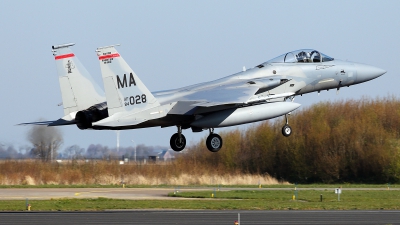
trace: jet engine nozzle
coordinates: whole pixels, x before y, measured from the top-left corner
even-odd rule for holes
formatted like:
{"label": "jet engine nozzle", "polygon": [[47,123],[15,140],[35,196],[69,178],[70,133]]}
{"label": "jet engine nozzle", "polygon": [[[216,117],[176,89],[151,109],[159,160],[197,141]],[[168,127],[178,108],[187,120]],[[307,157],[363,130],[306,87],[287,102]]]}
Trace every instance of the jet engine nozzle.
{"label": "jet engine nozzle", "polygon": [[88,109],[80,111],[76,114],[75,120],[78,128],[81,129],[87,129],[92,128],[92,123],[93,123],[108,117],[108,112],[107,105],[104,101],[104,103],[97,104],[88,108]]}

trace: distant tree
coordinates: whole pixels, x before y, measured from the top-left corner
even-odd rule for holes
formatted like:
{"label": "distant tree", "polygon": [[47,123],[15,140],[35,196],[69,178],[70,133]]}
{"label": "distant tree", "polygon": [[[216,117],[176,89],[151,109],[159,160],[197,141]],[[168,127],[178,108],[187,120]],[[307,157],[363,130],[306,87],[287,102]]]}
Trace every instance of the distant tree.
{"label": "distant tree", "polygon": [[70,159],[83,159],[84,157],[84,155],[85,149],[80,147],[77,145],[73,145],[68,147],[64,150],[66,154],[66,157]]}
{"label": "distant tree", "polygon": [[58,129],[54,127],[36,126],[32,126],[32,128],[28,131],[27,135],[27,139],[30,141],[33,146],[31,153],[45,162],[51,161],[53,155],[53,160],[57,153],[58,149],[59,149],[63,142],[63,138],[61,133]]}
{"label": "distant tree", "polygon": [[26,155],[22,154],[21,152],[17,150],[12,146],[7,146],[3,145],[1,146],[0,147],[0,159],[19,159],[26,158]]}

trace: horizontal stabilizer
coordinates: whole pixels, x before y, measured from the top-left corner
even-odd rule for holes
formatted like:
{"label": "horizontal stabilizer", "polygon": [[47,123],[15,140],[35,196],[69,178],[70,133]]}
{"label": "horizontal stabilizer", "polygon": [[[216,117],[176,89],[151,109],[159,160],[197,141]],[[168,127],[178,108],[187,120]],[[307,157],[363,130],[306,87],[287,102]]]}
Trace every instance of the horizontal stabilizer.
{"label": "horizontal stabilizer", "polygon": [[37,121],[39,122],[35,122],[21,123],[16,125],[18,126],[33,125],[43,125],[47,126],[52,123],[56,121]]}
{"label": "horizontal stabilizer", "polygon": [[76,121],[74,120],[71,121],[65,120],[61,118],[62,119],[59,119],[55,121],[54,122],[49,124],[48,126],[58,126],[69,125],[76,124]]}
{"label": "horizontal stabilizer", "polygon": [[74,120],[71,121],[65,120],[61,118],[61,119],[56,120],[52,121],[43,121],[33,122],[17,124],[18,125],[37,125],[54,126],[58,126],[69,125],[76,124],[76,121]]}

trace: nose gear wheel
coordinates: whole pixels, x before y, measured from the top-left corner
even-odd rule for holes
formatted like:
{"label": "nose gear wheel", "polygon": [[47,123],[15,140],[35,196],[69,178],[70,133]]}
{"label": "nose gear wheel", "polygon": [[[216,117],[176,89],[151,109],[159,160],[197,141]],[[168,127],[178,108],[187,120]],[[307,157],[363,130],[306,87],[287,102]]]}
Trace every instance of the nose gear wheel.
{"label": "nose gear wheel", "polygon": [[292,128],[288,125],[284,125],[282,128],[282,133],[285,137],[289,137],[290,136],[292,132]]}
{"label": "nose gear wheel", "polygon": [[288,125],[288,116],[289,115],[285,114],[286,123],[282,128],[282,133],[285,137],[289,137],[290,136],[292,132],[292,128]]}

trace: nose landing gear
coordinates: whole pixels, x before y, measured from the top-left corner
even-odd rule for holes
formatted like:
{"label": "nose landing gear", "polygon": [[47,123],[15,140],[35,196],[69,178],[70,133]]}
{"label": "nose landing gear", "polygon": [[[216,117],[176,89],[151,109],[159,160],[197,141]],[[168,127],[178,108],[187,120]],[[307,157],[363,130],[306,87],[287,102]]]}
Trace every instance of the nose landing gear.
{"label": "nose landing gear", "polygon": [[186,139],[184,135],[182,134],[182,130],[181,126],[178,126],[178,132],[173,135],[172,136],[170,140],[170,145],[173,150],[178,152],[183,150],[185,148],[186,144]]}
{"label": "nose landing gear", "polygon": [[210,128],[210,133],[208,137],[207,136],[206,144],[207,148],[212,152],[217,152],[221,149],[223,142],[222,143],[222,138],[217,134],[213,133],[214,129],[212,128]]}
{"label": "nose landing gear", "polygon": [[289,137],[290,136],[292,132],[292,128],[288,125],[288,114],[285,114],[286,122],[286,123],[282,128],[282,133],[285,137]]}

